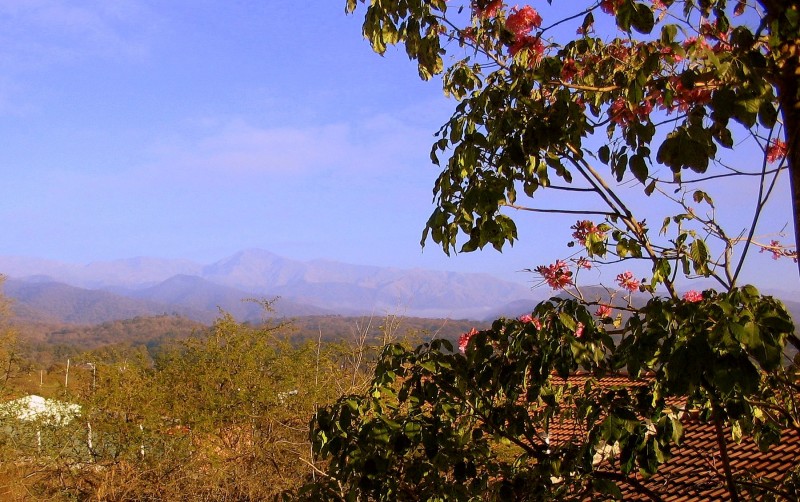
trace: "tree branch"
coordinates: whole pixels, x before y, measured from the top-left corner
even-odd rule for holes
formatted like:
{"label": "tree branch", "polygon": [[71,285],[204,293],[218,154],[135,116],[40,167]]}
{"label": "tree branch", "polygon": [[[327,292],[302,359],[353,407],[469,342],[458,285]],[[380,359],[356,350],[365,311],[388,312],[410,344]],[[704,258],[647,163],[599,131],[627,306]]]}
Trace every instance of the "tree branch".
{"label": "tree branch", "polygon": [[732,473],[731,468],[730,460],[727,449],[727,442],[724,435],[719,407],[715,405],[714,408],[714,422],[716,433],[717,442],[720,449],[720,453],[722,458],[723,467],[728,488],[732,502],[739,502],[739,498],[738,493]]}
{"label": "tree branch", "polygon": [[610,212],[590,210],[578,210],[556,209],[549,209],[535,208],[507,203],[503,206],[518,210],[533,212],[563,214],[579,214],[577,215],[592,214],[606,216],[623,216],[619,214]]}

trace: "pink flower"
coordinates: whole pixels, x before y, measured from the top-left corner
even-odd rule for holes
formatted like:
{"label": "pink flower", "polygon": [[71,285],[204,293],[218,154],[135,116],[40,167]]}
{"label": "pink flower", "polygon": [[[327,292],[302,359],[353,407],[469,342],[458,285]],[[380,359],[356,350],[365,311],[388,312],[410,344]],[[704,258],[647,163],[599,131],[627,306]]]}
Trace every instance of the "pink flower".
{"label": "pink flower", "polygon": [[640,282],[634,278],[633,273],[628,271],[617,275],[616,280],[619,286],[623,289],[625,289],[631,292],[637,291],[639,288]]}
{"label": "pink flower", "polygon": [[695,290],[690,290],[683,295],[683,299],[688,302],[694,303],[702,301],[703,297],[702,293]]}
{"label": "pink flower", "polygon": [[533,29],[541,27],[542,19],[538,12],[530,6],[526,6],[521,9],[514,7],[506,20],[506,28],[514,34],[517,39],[530,33]]}
{"label": "pink flower", "polygon": [[542,326],[540,321],[538,317],[532,317],[531,315],[527,314],[518,318],[518,320],[524,324],[531,323],[537,328],[535,329],[541,330]]}
{"label": "pink flower", "polygon": [[691,88],[685,87],[679,76],[671,77],[671,85],[673,89],[673,103],[666,106],[667,110],[671,112],[676,108],[680,111],[686,111],[694,105],[703,105],[711,101],[712,92],[708,89],[698,86]]}
{"label": "pink flower", "polygon": [[555,263],[548,266],[539,266],[534,270],[541,275],[551,288],[555,290],[562,289],[569,285],[573,285],[572,278],[572,273],[569,269],[568,264],[562,260],[557,260]]}
{"label": "pink flower", "polygon": [[570,81],[578,74],[578,70],[574,59],[568,59],[563,62],[561,73],[561,79],[566,82]]}
{"label": "pink flower", "polygon": [[620,97],[615,100],[611,105],[608,112],[611,122],[613,122],[624,127],[636,118],[636,115],[629,109],[625,100]]}
{"label": "pink flower", "polygon": [[708,43],[705,38],[699,38],[695,36],[692,36],[685,39],[682,44],[684,49],[688,50],[692,49],[699,50],[709,50],[712,48]]}
{"label": "pink flower", "polygon": [[544,52],[544,45],[539,37],[527,35],[522,37],[516,37],[513,44],[509,46],[508,50],[510,55],[513,56],[522,50],[529,50],[531,53],[531,66],[538,64]]}
{"label": "pink flower", "polygon": [[766,151],[767,158],[767,162],[771,163],[782,160],[786,156],[787,150],[787,146],[785,142],[780,140],[776,139],[769,145]]}
{"label": "pink flower", "polygon": [[576,338],[581,338],[583,333],[584,327],[584,326],[582,322],[578,322],[574,333]]}
{"label": "pink flower", "polygon": [[611,307],[607,305],[603,304],[599,305],[597,310],[595,313],[596,316],[600,318],[604,318],[609,317],[612,315],[612,311]]}
{"label": "pink flower", "polygon": [[767,251],[771,252],[773,260],[777,260],[785,255],[784,248],[779,241],[775,240],[771,240],[770,245],[761,247],[760,253]]}
{"label": "pink flower", "polygon": [[670,58],[674,62],[679,62],[683,60],[683,56],[675,53],[672,47],[665,46],[660,49],[660,53],[666,57]]}
{"label": "pink flower", "polygon": [[592,263],[589,261],[584,257],[580,257],[577,261],[576,264],[578,268],[589,269],[593,268],[592,267]]}
{"label": "pink flower", "polygon": [[470,340],[474,335],[478,333],[477,328],[472,328],[472,330],[466,333],[464,333],[459,337],[458,344],[459,350],[461,353],[465,353]]}
{"label": "pink flower", "polygon": [[605,236],[605,233],[599,230],[597,226],[592,222],[588,220],[580,220],[569,228],[574,230],[572,237],[581,245],[585,245],[587,238],[591,235],[595,235],[602,240]]}
{"label": "pink flower", "polygon": [[646,101],[642,104],[637,106],[636,111],[636,115],[639,119],[643,121],[648,119],[652,111],[653,107],[649,101]]}

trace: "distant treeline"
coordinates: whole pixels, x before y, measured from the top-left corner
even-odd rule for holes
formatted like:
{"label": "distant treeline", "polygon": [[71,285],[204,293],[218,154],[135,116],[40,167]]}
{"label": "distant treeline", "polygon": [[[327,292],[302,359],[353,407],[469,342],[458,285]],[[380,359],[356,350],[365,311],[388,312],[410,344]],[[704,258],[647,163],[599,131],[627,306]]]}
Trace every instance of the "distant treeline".
{"label": "distant treeline", "polygon": [[[23,354],[38,367],[46,369],[52,365],[62,363],[69,357],[75,357],[83,352],[106,347],[145,347],[152,361],[169,343],[193,337],[202,337],[209,332],[209,326],[177,315],[158,315],[109,322],[93,325],[82,325],[51,323],[16,323],[15,327]],[[466,320],[434,319],[394,316],[390,315],[383,317],[315,316],[270,320],[284,325],[283,336],[294,343],[299,344],[307,340],[338,341],[352,342],[363,339],[373,342],[381,342],[401,338],[407,340],[424,341],[433,338],[446,338],[452,340],[474,327],[482,328],[488,324]]]}

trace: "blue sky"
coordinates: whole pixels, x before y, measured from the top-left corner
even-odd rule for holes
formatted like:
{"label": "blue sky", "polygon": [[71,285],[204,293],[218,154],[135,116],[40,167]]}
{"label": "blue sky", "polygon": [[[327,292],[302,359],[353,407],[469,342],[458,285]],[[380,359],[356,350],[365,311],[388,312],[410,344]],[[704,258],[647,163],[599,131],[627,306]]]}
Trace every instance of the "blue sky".
{"label": "blue sky", "polygon": [[[433,243],[421,251],[418,238],[431,209],[431,190],[437,171],[427,157],[434,133],[448,117],[455,103],[444,98],[438,82],[420,82],[414,65],[398,49],[377,57],[360,35],[360,18],[344,16],[344,0],[317,2],[77,0],[0,1],[0,194],[0,255],[30,256],[80,263],[141,256],[190,259],[209,263],[245,248],[260,248],[301,260],[320,258],[375,265],[487,272],[524,283],[534,279],[519,270],[550,262],[567,253],[568,227],[575,219],[518,215],[521,241],[501,254],[490,250],[447,258]],[[761,256],[751,276],[774,285],[797,269],[787,261],[774,263]],[[765,226],[775,231],[790,221],[786,189]]]}

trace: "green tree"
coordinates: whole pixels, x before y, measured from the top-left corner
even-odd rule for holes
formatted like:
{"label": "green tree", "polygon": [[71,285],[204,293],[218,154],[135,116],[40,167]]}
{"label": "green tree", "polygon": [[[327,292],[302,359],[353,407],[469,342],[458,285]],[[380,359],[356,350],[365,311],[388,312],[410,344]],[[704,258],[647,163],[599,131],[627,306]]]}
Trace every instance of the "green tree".
{"label": "green tree", "polygon": [[[381,355],[370,391],[346,397],[317,414],[312,439],[320,459],[328,462],[327,477],[305,487],[301,494],[309,498],[394,500],[551,499],[619,498],[624,488],[658,501],[659,497],[630,474],[651,475],[669,459],[682,438],[682,411],[693,410],[715,429],[722,452],[728,436],[756,443],[765,451],[780,440],[782,431],[799,429],[800,419],[794,400],[800,381],[796,366],[783,356],[787,342],[800,347],[790,316],[780,302],[737,282],[752,247],[797,260],[796,248],[758,238],[756,227],[781,173],[789,172],[799,233],[798,72],[800,14],[797,2],[654,1],[614,0],[510,8],[502,1],[397,0],[368,3],[362,32],[380,54],[391,44],[402,44],[424,80],[441,73],[445,94],[458,100],[454,113],[438,132],[430,158],[443,169],[433,188],[436,206],[423,232],[422,245],[430,238],[446,251],[470,252],[490,245],[498,250],[517,239],[517,228],[508,211],[575,214],[572,258],[532,269],[550,286],[572,297],[551,299],[519,319],[500,319],[488,330],[466,333],[459,342],[460,355],[444,340],[410,350],[391,345]],[[726,230],[712,188],[739,178],[753,189],[753,216],[745,232]],[[731,501],[745,495],[796,499],[796,479],[789,476],[780,483],[742,479],[723,457],[719,476],[708,481],[724,485]],[[649,263],[650,276],[642,281],[624,268],[599,296],[579,286],[580,271],[591,266],[620,267],[639,260]],[[715,280],[721,290],[690,291],[681,297],[674,284],[679,278]],[[654,209],[666,207],[663,223],[657,234],[646,224]],[[601,386],[602,377],[623,374],[625,385]],[[650,299],[637,305],[634,292],[649,292]],[[551,441],[568,424],[574,434]],[[347,0],[347,12],[356,11],[359,1]],[[761,159],[750,166],[744,149]],[[643,194],[659,203],[640,202]]]}

